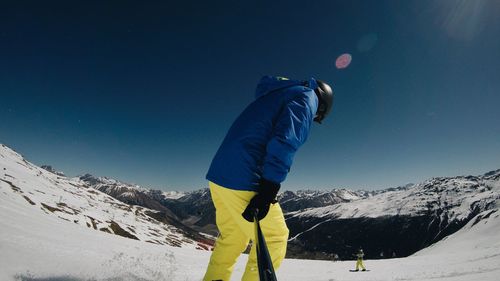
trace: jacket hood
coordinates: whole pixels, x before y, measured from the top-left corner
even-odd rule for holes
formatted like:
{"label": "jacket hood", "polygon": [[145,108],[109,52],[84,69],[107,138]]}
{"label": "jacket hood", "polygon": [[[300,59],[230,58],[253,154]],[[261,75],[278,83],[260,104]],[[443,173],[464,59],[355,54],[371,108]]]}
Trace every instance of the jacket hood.
{"label": "jacket hood", "polygon": [[304,86],[309,88],[312,90],[316,88],[317,86],[316,80],[313,78],[309,78],[311,79],[305,81],[297,80],[291,80],[287,78],[282,77],[268,76],[263,76],[258,84],[256,89],[255,98],[257,99],[271,92],[278,90],[295,86]]}

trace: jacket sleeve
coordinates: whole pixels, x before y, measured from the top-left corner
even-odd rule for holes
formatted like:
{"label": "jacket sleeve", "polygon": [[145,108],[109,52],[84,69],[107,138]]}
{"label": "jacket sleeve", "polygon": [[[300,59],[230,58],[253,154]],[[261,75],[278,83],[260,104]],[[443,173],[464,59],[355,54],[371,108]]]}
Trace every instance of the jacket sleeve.
{"label": "jacket sleeve", "polygon": [[290,169],[294,155],[299,147],[306,141],[314,116],[315,111],[312,107],[317,106],[316,102],[312,103],[307,95],[299,95],[287,103],[283,108],[274,127],[273,133],[270,140],[267,145],[266,150],[266,155],[264,160],[262,176],[263,178],[276,183],[280,183],[284,181]]}

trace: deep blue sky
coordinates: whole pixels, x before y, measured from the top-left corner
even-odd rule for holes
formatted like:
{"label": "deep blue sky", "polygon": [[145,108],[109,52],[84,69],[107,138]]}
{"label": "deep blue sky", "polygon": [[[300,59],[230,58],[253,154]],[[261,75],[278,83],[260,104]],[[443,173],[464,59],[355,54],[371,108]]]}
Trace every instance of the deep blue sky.
{"label": "deep blue sky", "polygon": [[[308,142],[298,151],[290,174],[282,186],[286,189],[339,187],[375,189],[422,181],[430,177],[483,173],[500,167],[500,2],[494,1],[439,0],[405,1],[175,1],[14,1],[16,6],[2,4],[0,8],[0,142],[11,147],[36,164],[50,164],[71,176],[87,172],[165,190],[192,190],[206,186],[204,176],[210,162],[231,123],[253,98],[255,86],[262,75],[280,75],[298,79],[316,77],[331,83],[336,93],[334,109],[323,125],[314,125]],[[351,53],[353,60],[348,68],[340,70],[335,68],[335,58],[344,53]]]}

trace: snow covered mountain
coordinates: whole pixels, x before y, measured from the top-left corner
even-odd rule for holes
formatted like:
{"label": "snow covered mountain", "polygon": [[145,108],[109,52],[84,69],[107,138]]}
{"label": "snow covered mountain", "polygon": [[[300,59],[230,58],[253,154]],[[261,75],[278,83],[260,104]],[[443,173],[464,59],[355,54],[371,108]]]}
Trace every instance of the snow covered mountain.
{"label": "snow covered mountain", "polygon": [[79,179],[91,187],[107,194],[125,203],[132,205],[137,205],[151,209],[157,210],[165,213],[166,217],[172,220],[178,220],[177,216],[166,207],[159,202],[167,197],[161,191],[144,188],[138,185],[135,185],[122,182],[118,180],[112,179],[105,177],[95,177],[89,174],[84,175],[79,177]]}
{"label": "snow covered mountain", "polygon": [[364,191],[353,191],[345,189],[334,189],[330,191],[309,190],[289,191],[284,191],[278,195],[278,200],[282,208],[286,212],[290,212],[312,208],[328,206],[340,203],[363,199],[371,195],[372,194]]}
{"label": "snow covered mountain", "polygon": [[118,180],[105,177],[96,177],[88,174],[78,177],[93,188],[105,193],[125,203],[144,207],[162,212],[168,221],[176,226],[189,232],[195,231],[217,236],[217,229],[215,225],[215,211],[208,188],[187,192],[170,191],[166,192],[158,190],[145,188],[138,185],[125,183]]}
{"label": "snow covered mountain", "polygon": [[50,172],[59,176],[65,177],[65,174],[63,172],[55,170],[52,166],[48,165],[44,165],[40,166],[41,168],[46,170]]}
{"label": "snow covered mountain", "polygon": [[[174,191],[166,192],[142,187],[138,185],[125,183],[118,180],[105,177],[96,177],[88,174],[78,177],[90,186],[111,196],[125,203],[130,204],[137,205],[163,212],[171,219],[171,223],[181,223],[189,227],[201,232],[213,235],[217,235],[217,229],[215,223],[215,210],[210,195],[209,189],[205,188],[188,192],[180,192]],[[286,212],[290,212],[310,208],[328,206],[340,203],[363,199],[384,191],[353,191],[345,189],[335,189],[323,191],[312,190],[284,191],[277,196],[282,208]]]}
{"label": "snow covered mountain", "polygon": [[480,176],[465,176],[441,178],[434,178],[413,186],[390,190],[359,200],[322,207],[288,213],[286,216],[290,234],[291,255],[298,252],[303,257],[309,253],[310,257],[329,258],[333,253],[343,258],[349,258],[355,248],[362,247],[369,258],[382,258],[396,256],[407,256],[436,242],[460,229],[482,211],[498,209],[500,197],[500,169]]}
{"label": "snow covered mountain", "polygon": [[284,191],[278,194],[278,200],[282,208],[285,213],[314,208],[329,206],[340,203],[345,203],[363,199],[387,192],[410,189],[414,184],[408,184],[404,186],[379,190],[373,190],[369,191],[363,190],[338,189],[326,190],[312,190]]}
{"label": "snow covered mountain", "polygon": [[[200,234],[172,224],[170,218],[162,212],[135,205],[125,204],[106,194],[90,187],[86,182],[76,178],[69,178],[59,175],[36,166],[25,160],[22,156],[3,145],[0,145],[0,197],[2,212],[6,212],[9,206],[34,210],[42,214],[59,219],[68,223],[79,225],[86,228],[118,235],[132,239],[144,241],[155,244],[202,249],[210,249],[212,244],[212,238]],[[29,228],[30,224],[22,226]]]}

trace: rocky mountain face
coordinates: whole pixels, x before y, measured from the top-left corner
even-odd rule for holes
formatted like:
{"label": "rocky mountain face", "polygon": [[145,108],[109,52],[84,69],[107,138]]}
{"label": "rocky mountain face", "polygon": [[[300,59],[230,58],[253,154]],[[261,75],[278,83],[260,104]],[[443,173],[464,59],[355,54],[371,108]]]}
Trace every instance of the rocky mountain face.
{"label": "rocky mountain face", "polygon": [[183,196],[178,198],[167,198],[161,201],[163,204],[169,208],[181,218],[184,223],[197,230],[211,235],[218,236],[218,231],[215,222],[215,208],[212,202],[210,192],[208,188],[204,188],[196,191],[188,192]]}
{"label": "rocky mountain face", "polygon": [[[117,180],[101,177],[97,177],[87,174],[79,177],[79,178],[90,186],[111,196],[127,204],[142,206],[163,212],[169,218],[171,223],[175,223],[180,222],[188,227],[204,233],[216,236],[218,234],[215,222],[215,209],[211,200],[209,188],[206,188],[189,192],[164,192],[159,190],[147,189],[136,185],[124,183]],[[290,191],[286,191],[278,195],[278,199],[282,208],[286,213],[311,208],[327,206],[344,202],[348,202],[365,198],[372,196],[375,192],[357,191],[352,191],[344,189],[335,189],[330,191],[301,190],[296,192]]]}
{"label": "rocky mountain face", "polygon": [[407,256],[436,242],[457,231],[478,214],[486,210],[498,209],[500,197],[500,169],[481,176],[435,178],[413,186],[390,190],[363,199],[302,211],[291,212],[286,215],[287,223],[290,230],[289,256],[295,256],[328,259],[337,254],[342,259],[349,259],[359,247],[363,248],[367,258],[378,258]]}
{"label": "rocky mountain face", "polygon": [[164,212],[167,218],[173,220],[178,220],[178,217],[170,210],[168,208],[161,204],[159,199],[163,199],[161,191],[159,195],[157,190],[152,190],[140,187],[140,186],[126,183],[105,177],[95,177],[89,174],[82,175],[78,178],[93,188],[105,193],[125,203],[132,205],[137,205]]}
{"label": "rocky mountain face", "polygon": [[140,186],[126,183],[117,180],[104,177],[96,177],[89,174],[86,174],[78,178],[93,188],[105,193],[127,204],[141,206],[158,211],[157,218],[189,233],[195,235],[201,232],[212,235],[217,235],[217,231],[215,225],[215,212],[208,189],[186,193],[176,192],[165,192],[158,190],[144,188]]}
{"label": "rocky mountain face", "polygon": [[219,235],[215,223],[215,209],[211,200],[209,189],[207,188],[189,192],[177,192],[173,191],[167,192],[153,189],[149,189],[136,185],[125,183],[117,180],[104,177],[96,177],[88,174],[78,177],[90,186],[115,198],[125,203],[132,205],[137,205],[159,211],[165,221],[189,232],[199,232],[215,236]]}
{"label": "rocky mountain face", "polygon": [[60,176],[64,177],[65,175],[64,173],[56,170],[50,165],[42,165],[41,168],[50,172],[59,176]]}

